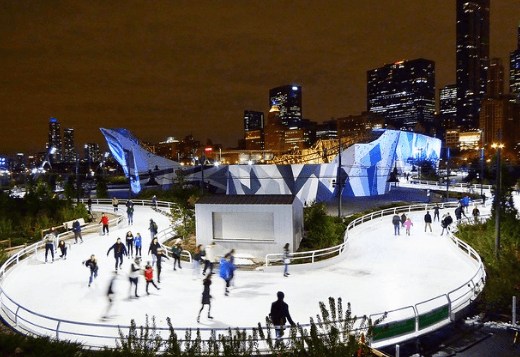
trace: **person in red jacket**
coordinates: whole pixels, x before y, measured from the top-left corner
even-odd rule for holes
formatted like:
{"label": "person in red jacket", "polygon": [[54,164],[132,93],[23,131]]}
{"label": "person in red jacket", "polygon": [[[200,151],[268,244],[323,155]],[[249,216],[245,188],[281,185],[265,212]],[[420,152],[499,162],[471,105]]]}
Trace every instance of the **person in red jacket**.
{"label": "person in red jacket", "polygon": [[154,283],[153,278],[153,270],[152,266],[148,263],[146,266],[144,274],[145,275],[146,285],[146,292],[149,296],[148,288],[150,283],[158,290],[160,290],[160,288]]}
{"label": "person in red jacket", "polygon": [[107,235],[109,234],[109,222],[108,218],[105,213],[103,213],[101,219],[99,223],[101,223],[103,228],[103,235],[105,235],[105,230]]}

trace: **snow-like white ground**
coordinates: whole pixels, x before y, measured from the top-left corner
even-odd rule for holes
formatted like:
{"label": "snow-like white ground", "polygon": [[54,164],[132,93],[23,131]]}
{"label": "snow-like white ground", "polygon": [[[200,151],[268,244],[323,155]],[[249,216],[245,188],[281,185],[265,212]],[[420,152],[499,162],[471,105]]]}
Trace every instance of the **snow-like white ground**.
{"label": "snow-like white ground", "polygon": [[[292,271],[291,277],[284,277],[281,267],[279,272],[247,271],[236,270],[234,285],[228,297],[224,295],[225,284],[218,274],[213,275],[211,320],[207,318],[207,308],[202,312],[200,325],[196,320],[201,305],[202,275],[194,275],[190,265],[184,262],[182,270],[172,271],[172,260],[165,261],[159,291],[150,285],[150,295],[146,296],[144,277],[139,280],[139,298],[130,298],[128,275],[130,268],[129,259],[125,257],[122,269],[118,273],[115,288],[115,300],[108,319],[102,319],[108,305],[106,294],[109,282],[114,273],[114,259],[111,251],[108,257],[106,252],[119,236],[123,241],[127,231],[140,232],[143,238],[143,261],[151,261],[151,256],[147,254],[151,238],[148,229],[149,219],[153,218],[162,229],[169,225],[169,219],[147,207],[135,205],[134,225],[112,228],[108,236],[93,234],[84,235],[84,244],[71,244],[66,261],[58,258],[54,263],[45,264],[43,252],[23,261],[8,273],[1,283],[4,291],[10,298],[34,313],[70,321],[127,326],[133,318],[138,325],[144,324],[146,316],[155,316],[158,326],[166,326],[166,317],[170,317],[173,325],[178,331],[188,327],[212,328],[241,327],[255,327],[260,321],[263,325],[278,291],[283,291],[294,321],[306,324],[319,313],[319,301],[326,302],[329,297],[342,298],[345,306],[350,301],[353,313],[359,316],[384,312],[412,305],[449,292],[468,281],[477,268],[454,249],[445,236],[440,236],[441,228],[438,222],[432,223],[433,233],[424,232],[424,212],[412,212],[410,216],[414,225],[409,236],[404,235],[404,227],[399,236],[395,236],[390,216],[364,223],[353,231],[348,251],[344,259],[331,266],[307,271]],[[92,286],[88,287],[89,270],[81,263],[95,253],[100,266],[99,275]],[[489,206],[480,208],[482,214],[489,213]],[[442,217],[446,210],[441,210]],[[453,217],[453,209],[449,209]]]}

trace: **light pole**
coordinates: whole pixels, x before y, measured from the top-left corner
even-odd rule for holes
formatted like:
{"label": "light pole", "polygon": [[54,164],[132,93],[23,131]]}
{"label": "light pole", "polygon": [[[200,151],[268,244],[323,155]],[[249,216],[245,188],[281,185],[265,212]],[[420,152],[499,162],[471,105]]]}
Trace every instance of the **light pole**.
{"label": "light pole", "polygon": [[491,147],[496,148],[497,164],[496,181],[495,204],[495,257],[498,261],[499,258],[500,242],[500,224],[501,202],[501,176],[500,159],[501,149],[505,146],[499,143],[494,143]]}
{"label": "light pole", "polygon": [[339,191],[338,198],[338,217],[340,217],[341,219],[342,213],[342,190],[341,171],[342,167],[341,152],[341,138],[339,138],[338,155],[338,164],[337,179],[338,193]]}

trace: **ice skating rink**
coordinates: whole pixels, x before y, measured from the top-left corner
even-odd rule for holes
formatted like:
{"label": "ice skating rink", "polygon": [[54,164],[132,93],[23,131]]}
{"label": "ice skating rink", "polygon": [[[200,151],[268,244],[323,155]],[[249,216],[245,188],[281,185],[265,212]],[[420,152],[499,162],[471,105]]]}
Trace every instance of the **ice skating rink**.
{"label": "ice skating rink", "polygon": [[[149,221],[152,217],[162,230],[170,224],[169,219],[148,207],[135,205],[134,225],[125,224],[111,230],[109,235],[86,234],[82,244],[71,244],[66,260],[57,258],[54,263],[45,263],[44,251],[22,261],[7,273],[1,283],[3,293],[34,314],[72,322],[71,327],[88,336],[91,329],[88,323],[127,326],[133,318],[138,325],[144,324],[147,317],[155,317],[157,326],[165,326],[168,316],[177,332],[189,328],[255,327],[259,322],[263,325],[278,291],[283,291],[293,320],[302,324],[309,324],[309,318],[319,314],[319,301],[326,302],[329,297],[342,298],[344,304],[351,302],[353,313],[359,316],[380,313],[406,307],[449,292],[472,278],[477,268],[444,236],[440,236],[441,226],[437,221],[432,224],[433,232],[424,232],[424,211],[409,213],[413,223],[410,236],[406,236],[402,227],[400,236],[395,236],[390,216],[373,220],[353,229],[347,254],[333,265],[301,271],[289,268],[290,277],[283,277],[283,267],[274,272],[237,270],[229,296],[224,295],[225,282],[215,273],[211,287],[212,303],[211,314],[215,319],[207,319],[207,306],[198,325],[196,319],[201,305],[202,275],[195,275],[191,265],[183,262],[182,270],[172,271],[173,260],[165,260],[161,276],[160,291],[150,285],[150,295],[146,295],[144,276],[139,279],[138,299],[131,296],[129,279],[130,261],[126,256],[115,282],[115,300],[107,318],[103,318],[108,306],[107,289],[114,272],[114,260],[112,251],[107,257],[107,251],[119,236],[124,243],[126,232],[130,230],[134,235],[139,232],[143,238],[143,264],[152,260],[148,252],[150,242]],[[92,285],[88,287],[90,270],[81,263],[94,253],[99,262],[99,275]],[[108,207],[94,206],[95,211],[112,210]],[[481,214],[489,213],[489,208],[480,207]],[[452,209],[441,210],[441,217],[447,210],[454,216]],[[87,323],[77,326],[74,322]]]}

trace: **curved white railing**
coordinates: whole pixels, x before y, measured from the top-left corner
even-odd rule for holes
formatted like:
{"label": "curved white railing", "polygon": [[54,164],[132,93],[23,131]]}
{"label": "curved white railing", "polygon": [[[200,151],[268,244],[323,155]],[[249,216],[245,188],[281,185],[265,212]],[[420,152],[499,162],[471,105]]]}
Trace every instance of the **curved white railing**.
{"label": "curved white railing", "polygon": [[[478,254],[468,245],[450,234],[450,240],[456,248],[476,264],[476,271],[469,280],[454,290],[425,301],[419,302],[412,306],[405,307],[392,311],[373,314],[369,317],[376,318],[386,313],[387,317],[384,323],[388,330],[377,330],[372,344],[377,347],[392,344],[399,340],[405,340],[437,328],[452,321],[456,313],[471,303],[482,290],[486,276],[483,264]],[[116,342],[120,337],[119,331],[126,332],[131,326],[86,323],[55,318],[34,312],[12,300],[0,285],[0,313],[3,319],[17,331],[29,335],[41,335],[50,336],[58,340],[81,341],[85,347],[96,348],[101,348],[105,346],[115,346]],[[361,224],[377,218],[396,213],[430,209],[435,205],[422,204],[388,209],[368,214],[353,221],[347,227],[343,244],[332,248],[307,253],[307,259],[313,259],[317,257],[325,257],[344,252],[346,243],[353,229]],[[22,260],[37,253],[45,244],[41,241],[28,247],[24,248],[7,260],[0,269],[0,281],[4,279],[9,270],[13,268]],[[215,336],[228,334],[230,328],[216,329],[203,329],[199,329],[203,342],[211,339]],[[165,341],[168,337],[170,332],[168,327],[157,327],[156,331]],[[245,332],[250,335],[254,335],[259,326],[238,328],[241,332]],[[260,351],[268,351],[267,341],[256,339]],[[161,237],[166,237],[173,232],[173,227],[168,227]],[[457,203],[445,203],[440,205],[441,208],[454,207]],[[95,204],[111,204],[108,199],[102,203],[98,199]],[[190,341],[179,340],[181,347]],[[185,328],[176,328],[177,332]],[[408,328],[403,330],[403,324]],[[300,325],[305,328],[310,325]]]}

